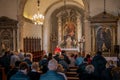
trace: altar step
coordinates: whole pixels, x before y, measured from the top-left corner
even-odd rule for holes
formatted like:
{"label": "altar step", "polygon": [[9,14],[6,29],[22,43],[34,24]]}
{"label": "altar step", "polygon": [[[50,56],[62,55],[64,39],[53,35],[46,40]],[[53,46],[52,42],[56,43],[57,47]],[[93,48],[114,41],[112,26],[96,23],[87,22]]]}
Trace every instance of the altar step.
{"label": "altar step", "polygon": [[77,72],[76,72],[78,68],[77,66],[73,66],[75,67],[71,67],[68,69],[70,70],[65,73],[67,77],[68,80],[79,80],[79,78]]}
{"label": "altar step", "polygon": [[77,77],[67,77],[67,80],[79,80],[79,78]]}

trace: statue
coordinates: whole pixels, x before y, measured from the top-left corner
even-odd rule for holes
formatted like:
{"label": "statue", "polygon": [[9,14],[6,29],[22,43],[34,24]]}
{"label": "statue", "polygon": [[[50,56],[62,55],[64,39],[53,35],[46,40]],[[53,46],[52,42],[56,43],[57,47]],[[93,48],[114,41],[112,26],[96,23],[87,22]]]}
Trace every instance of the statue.
{"label": "statue", "polygon": [[71,37],[68,37],[66,40],[66,48],[71,48],[72,46],[72,41]]}
{"label": "statue", "polygon": [[84,46],[85,40],[85,36],[82,36],[79,43],[80,45],[80,52],[84,51]]}

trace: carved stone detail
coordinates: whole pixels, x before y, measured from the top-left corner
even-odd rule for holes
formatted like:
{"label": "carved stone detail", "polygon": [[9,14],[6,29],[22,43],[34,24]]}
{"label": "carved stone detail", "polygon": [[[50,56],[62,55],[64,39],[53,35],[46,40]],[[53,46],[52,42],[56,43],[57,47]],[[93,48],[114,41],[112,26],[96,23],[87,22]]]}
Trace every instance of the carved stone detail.
{"label": "carved stone detail", "polygon": [[0,45],[0,50],[4,49],[17,50],[17,28],[18,30],[17,25],[18,21],[14,20],[4,16],[3,15],[0,19],[0,43],[1,47]]}

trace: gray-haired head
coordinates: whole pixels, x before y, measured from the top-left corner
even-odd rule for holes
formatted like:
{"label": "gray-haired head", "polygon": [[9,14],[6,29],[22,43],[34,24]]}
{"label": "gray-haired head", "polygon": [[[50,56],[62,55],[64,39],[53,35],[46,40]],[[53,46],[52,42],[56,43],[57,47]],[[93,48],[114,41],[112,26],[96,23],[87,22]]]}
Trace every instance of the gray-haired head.
{"label": "gray-haired head", "polygon": [[56,70],[58,66],[58,62],[54,59],[51,59],[48,64],[49,71],[50,70]]}
{"label": "gray-haired head", "polygon": [[89,72],[89,74],[94,72],[94,66],[92,65],[87,65],[85,69],[87,72],[88,74]]}

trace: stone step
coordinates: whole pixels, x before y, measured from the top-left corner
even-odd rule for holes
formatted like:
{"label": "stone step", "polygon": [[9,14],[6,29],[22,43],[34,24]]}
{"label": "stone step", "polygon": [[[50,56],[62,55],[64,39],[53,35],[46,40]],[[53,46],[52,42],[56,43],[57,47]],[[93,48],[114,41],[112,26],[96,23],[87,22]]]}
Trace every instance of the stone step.
{"label": "stone step", "polygon": [[67,77],[68,80],[79,80],[79,78],[77,77]]}
{"label": "stone step", "polygon": [[77,72],[67,72],[65,73],[67,77],[77,77],[78,76]]}

